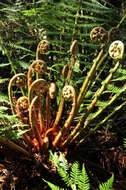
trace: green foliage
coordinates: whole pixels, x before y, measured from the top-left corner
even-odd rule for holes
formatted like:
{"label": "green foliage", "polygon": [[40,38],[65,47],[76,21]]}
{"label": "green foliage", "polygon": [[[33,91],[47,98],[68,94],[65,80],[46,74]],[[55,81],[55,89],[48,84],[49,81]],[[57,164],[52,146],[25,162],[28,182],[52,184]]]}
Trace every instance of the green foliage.
{"label": "green foliage", "polygon": [[25,125],[21,124],[19,120],[16,115],[12,115],[10,109],[9,101],[7,96],[6,96],[2,93],[0,93],[0,137],[4,137],[4,138],[12,140],[21,138],[23,137],[21,136],[29,130],[22,129],[25,128]]}
{"label": "green foliage", "polygon": [[[50,152],[50,158],[53,163],[54,163],[57,168],[58,173],[69,189],[69,187],[73,190],[89,190],[90,188],[90,184],[88,175],[85,168],[84,164],[82,165],[82,169],[80,168],[80,164],[76,161],[73,163],[71,167],[68,167],[68,163],[66,159],[61,152],[59,154],[55,153],[53,154],[51,150]],[[99,185],[99,190],[112,190],[114,179],[114,175],[112,175],[110,179],[109,179],[105,182]],[[52,190],[59,190],[68,189],[66,188],[62,188],[48,181],[43,179],[49,186]],[[66,174],[66,178],[65,176]]]}
{"label": "green foliage", "polygon": [[108,178],[108,181],[103,183],[99,185],[99,190],[112,190],[114,180],[114,176],[113,174],[109,180]]}
{"label": "green foliage", "polygon": [[[57,168],[58,173],[67,186],[68,187],[69,187],[73,190],[78,190],[76,189],[83,190],[89,190],[90,188],[89,179],[85,169],[84,164],[83,165],[81,170],[78,162],[77,161],[72,164],[71,168],[70,168],[66,159],[60,151],[59,155],[55,153],[53,154],[50,150],[50,160],[54,163]],[[55,189],[55,186],[52,185],[55,185],[51,183],[44,180],[44,181],[48,183],[49,186],[53,189]]]}
{"label": "green foliage", "polygon": [[60,154],[60,159],[58,159],[58,156],[55,152],[54,156],[51,150],[50,152],[50,160],[52,160],[52,161],[55,165],[57,167],[59,175],[60,175],[65,183],[66,183],[69,187],[71,183],[70,180],[70,176],[68,170],[69,172],[69,168],[68,163],[64,156],[63,156],[61,152]]}

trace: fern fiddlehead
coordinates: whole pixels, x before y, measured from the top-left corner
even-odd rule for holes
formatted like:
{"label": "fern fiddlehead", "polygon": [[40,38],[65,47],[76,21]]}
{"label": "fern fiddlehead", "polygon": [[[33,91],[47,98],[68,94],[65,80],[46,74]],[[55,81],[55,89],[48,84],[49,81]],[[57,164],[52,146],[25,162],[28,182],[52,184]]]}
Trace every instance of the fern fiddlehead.
{"label": "fern fiddlehead", "polygon": [[[97,43],[101,43],[105,42],[104,43],[102,46],[101,50],[96,59],[95,59],[93,64],[89,72],[88,73],[86,78],[83,83],[79,94],[77,100],[77,109],[78,111],[80,106],[82,102],[82,101],[84,98],[90,86],[92,80],[95,74],[97,66],[99,63],[99,61],[101,65],[101,62],[100,61],[104,52],[105,46],[106,48],[106,43],[108,38],[108,34],[103,27],[96,27],[91,31],[90,36],[91,40],[93,40],[93,42]],[[102,58],[102,61],[104,61],[104,60],[106,56],[106,54],[103,60]]]}
{"label": "fern fiddlehead", "polygon": [[[77,134],[76,131],[76,128],[78,131],[80,127],[81,129],[81,125],[83,125],[83,124],[86,120],[91,111],[95,105],[102,94],[102,93],[104,90],[106,86],[109,82],[111,79],[113,75],[120,65],[120,59],[122,59],[124,51],[124,44],[120,41],[115,41],[110,45],[109,49],[109,53],[111,57],[115,60],[116,60],[116,63],[113,69],[110,69],[110,72],[106,79],[104,80],[100,89],[95,93],[95,97],[91,104],[88,106],[87,110],[82,118],[77,125],[73,131],[70,136],[74,137],[73,138],[73,139],[77,139],[76,138],[85,128],[85,124],[84,126]],[[76,134],[75,136],[75,132]]]}
{"label": "fern fiddlehead", "polygon": [[41,40],[38,45],[36,51],[36,60],[40,59],[39,58],[39,54],[43,54],[47,53],[50,49],[50,43],[46,40]]}
{"label": "fern fiddlehead", "polygon": [[[65,85],[68,85],[69,84],[73,69],[76,59],[76,58],[78,51],[78,41],[76,40],[74,41],[73,41],[72,45],[70,47],[70,51],[72,55],[72,61],[68,71],[67,76],[65,81]],[[64,100],[63,96],[61,96],[60,103],[58,109],[58,110],[54,124],[53,123],[54,128],[58,128],[57,127],[61,118],[62,113],[64,105]]]}
{"label": "fern fiddlehead", "polygon": [[25,86],[26,86],[27,82],[27,78],[26,78],[25,74],[21,73],[14,75],[10,81],[8,87],[8,94],[11,105],[12,113],[15,114],[16,112],[15,111],[15,107],[13,93],[13,87],[15,86],[19,88],[21,88]]}
{"label": "fern fiddlehead", "polygon": [[66,132],[67,132],[70,125],[74,116],[76,108],[76,93],[73,87],[69,85],[66,85],[63,89],[63,95],[64,99],[67,99],[72,100],[73,104],[72,102],[72,108],[68,118],[65,122],[64,126],[62,128],[57,135],[52,143],[54,147],[56,146],[59,141],[61,137],[65,136]]}
{"label": "fern fiddlehead", "polygon": [[34,60],[36,61],[32,61],[34,62],[30,65],[27,76],[28,80],[28,88],[30,88],[30,86],[32,83],[32,76],[33,72],[36,72],[36,79],[39,78],[39,75],[45,75],[47,68],[46,67],[46,63],[42,60]]}

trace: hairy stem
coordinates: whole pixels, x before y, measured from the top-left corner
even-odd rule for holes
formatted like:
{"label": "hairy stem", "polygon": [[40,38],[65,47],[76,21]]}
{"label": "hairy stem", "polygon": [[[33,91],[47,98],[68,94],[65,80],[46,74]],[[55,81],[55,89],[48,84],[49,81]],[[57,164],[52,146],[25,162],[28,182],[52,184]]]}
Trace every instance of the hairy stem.
{"label": "hairy stem", "polygon": [[[107,84],[108,84],[116,70],[117,70],[120,64],[120,63],[118,60],[114,68],[112,69],[110,69],[110,73],[105,80],[106,81],[103,81],[101,88],[95,93],[95,97],[92,102],[87,108],[85,113],[78,123],[74,130],[73,130],[69,136],[68,140],[69,139],[72,139],[71,142],[76,139],[79,134],[80,136],[80,133],[86,128],[82,127],[86,120],[89,115],[99,99],[103,92]],[[68,139],[67,141],[64,143],[67,143]]]}
{"label": "hairy stem", "polygon": [[[77,111],[78,111],[82,102],[82,101],[84,98],[88,90],[91,83],[92,79],[93,78],[96,71],[97,64],[98,64],[100,60],[102,55],[103,55],[104,50],[102,48],[98,56],[94,61],[94,63],[91,68],[88,74],[87,75],[86,79],[85,79],[83,84],[82,85],[80,92],[78,96],[77,103]],[[103,58],[102,61],[104,60]]]}
{"label": "hairy stem", "polygon": [[[63,110],[64,104],[64,100],[63,96],[61,96],[60,103],[58,109],[58,110],[55,121],[53,125],[54,128],[58,128],[57,127],[60,121]],[[68,85],[69,84],[73,69],[74,65],[75,65],[76,57],[77,56],[72,55],[72,60],[68,73],[65,83],[65,85]]]}
{"label": "hairy stem", "polygon": [[[74,89],[73,90],[73,95],[72,102],[73,102],[71,111],[68,118],[65,122],[64,126],[62,128],[59,132],[55,139],[54,139],[53,143],[52,143],[55,148],[58,143],[61,137],[65,137],[65,136],[67,132],[74,117],[75,112],[76,108],[77,101],[76,100],[76,93]],[[61,146],[65,145],[64,144],[63,142]]]}
{"label": "hairy stem", "polygon": [[32,101],[29,109],[29,121],[31,125],[31,127],[35,136],[35,137],[37,140],[38,141],[40,150],[42,150],[43,143],[42,140],[39,128],[38,129],[38,124],[35,118],[34,117],[35,108],[35,104],[37,104],[39,97],[37,96],[35,96]]}
{"label": "hairy stem", "polygon": [[48,129],[51,122],[51,117],[52,119],[51,114],[51,103],[48,91],[46,97],[46,131]]}

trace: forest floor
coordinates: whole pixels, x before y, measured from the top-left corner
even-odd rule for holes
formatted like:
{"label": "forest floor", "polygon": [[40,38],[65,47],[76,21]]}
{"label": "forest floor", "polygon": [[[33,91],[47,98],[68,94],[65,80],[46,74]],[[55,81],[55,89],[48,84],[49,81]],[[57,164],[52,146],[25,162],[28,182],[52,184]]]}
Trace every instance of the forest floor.
{"label": "forest floor", "polygon": [[[96,131],[95,133],[88,138],[86,142],[76,149],[72,148],[68,153],[66,157],[69,163],[73,163],[75,161],[79,161],[80,164],[84,163],[87,172],[90,180],[91,190],[96,190],[99,184],[106,181],[111,177],[112,173],[114,173],[114,185],[113,190],[126,190],[126,154],[125,149],[122,145],[122,136],[121,131],[124,131],[124,127],[126,126],[126,121],[120,119],[115,125],[114,127],[118,129],[114,135],[112,135],[113,132],[109,130],[105,131],[101,130]],[[21,154],[15,151],[10,149],[4,145],[0,145],[0,190],[48,190],[50,189],[46,183],[41,179],[45,179],[57,185],[63,184],[57,173],[56,170],[52,170],[45,167],[38,161],[30,158],[28,158]]]}

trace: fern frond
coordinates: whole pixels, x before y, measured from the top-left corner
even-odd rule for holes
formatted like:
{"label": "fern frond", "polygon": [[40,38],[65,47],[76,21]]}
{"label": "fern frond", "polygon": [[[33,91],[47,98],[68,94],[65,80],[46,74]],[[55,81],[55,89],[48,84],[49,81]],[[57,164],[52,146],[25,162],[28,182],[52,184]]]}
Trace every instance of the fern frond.
{"label": "fern frond", "polygon": [[80,168],[78,167],[80,167],[78,162],[76,162],[78,161],[74,162],[71,168],[70,176],[70,180],[72,185],[75,184],[73,185],[78,185],[79,183],[79,177],[81,173]]}
{"label": "fern frond", "polygon": [[4,63],[2,64],[1,62],[0,67],[1,68],[11,65],[8,63]]}
{"label": "fern frond", "polygon": [[112,174],[111,178],[107,180],[108,181],[99,185],[99,190],[112,190],[114,179],[114,174]]}
{"label": "fern frond", "polygon": [[79,190],[89,190],[90,188],[89,178],[86,171],[84,164],[82,166],[82,170],[80,175],[79,178],[79,182],[78,186]]}
{"label": "fern frond", "polygon": [[51,189],[52,190],[65,190],[65,189],[53,184],[53,183],[50,182],[44,179],[43,178],[44,183],[45,181]]}
{"label": "fern frond", "polygon": [[70,186],[70,178],[68,170],[69,171],[68,161],[67,163],[67,161],[61,152],[60,153],[59,157],[55,152],[54,156],[51,150],[50,152],[50,158],[57,168],[59,174],[64,182],[69,186]]}
{"label": "fern frond", "polygon": [[6,102],[9,103],[8,96],[3,93],[0,91],[0,103]]}
{"label": "fern frond", "polygon": [[8,80],[9,82],[9,78],[2,78],[4,79],[0,79],[0,84],[3,83],[7,82]]}

